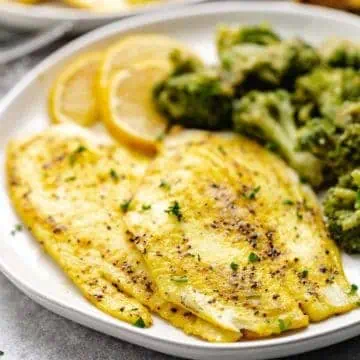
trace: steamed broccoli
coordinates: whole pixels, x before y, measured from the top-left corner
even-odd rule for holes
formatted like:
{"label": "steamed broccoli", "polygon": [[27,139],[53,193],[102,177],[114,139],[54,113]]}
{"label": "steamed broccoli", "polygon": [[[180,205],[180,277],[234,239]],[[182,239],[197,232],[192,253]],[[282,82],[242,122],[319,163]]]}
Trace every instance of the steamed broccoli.
{"label": "steamed broccoli", "polygon": [[320,63],[319,57],[316,51],[309,45],[303,41],[298,39],[284,41],[267,46],[246,43],[241,45],[234,46],[228,50],[221,53],[221,63],[223,68],[229,75],[235,87],[243,87],[253,89],[270,89],[279,87],[292,88],[297,77],[307,73]]}
{"label": "steamed broccoli", "polygon": [[297,149],[304,151],[308,151],[315,155],[319,159],[327,161],[329,157],[329,153],[335,149],[337,140],[336,128],[332,121],[327,119],[319,118],[314,118],[309,121],[298,131],[297,136]]}
{"label": "steamed broccoli", "polygon": [[334,121],[327,118],[314,118],[306,122],[306,124],[299,129],[297,134],[298,142],[297,149],[310,152],[323,162],[323,166],[325,179],[327,183],[332,183],[340,176],[360,166],[360,102],[358,103],[346,103],[340,107],[336,114]]}
{"label": "steamed broccoli", "polygon": [[234,104],[233,122],[235,130],[241,133],[251,137],[266,145],[267,144],[276,149],[279,153],[299,174],[303,178],[307,180],[316,187],[322,183],[322,169],[321,162],[309,152],[300,151],[296,151],[295,148],[297,133],[294,117],[294,111],[291,103],[290,94],[283,90],[279,90],[271,92],[264,92],[254,91],[250,92]]}
{"label": "steamed broccoli", "polygon": [[334,67],[350,67],[354,69],[360,70],[360,45],[347,40],[337,39],[331,39],[326,42],[323,45],[319,50],[322,58],[325,64]]}
{"label": "steamed broccoli", "polygon": [[360,124],[350,124],[344,131],[341,135],[339,135],[336,147],[329,155],[330,162],[329,164],[336,175],[342,175],[356,168],[360,167]]}
{"label": "steamed broccoli", "polygon": [[216,41],[218,52],[220,56],[225,51],[236,45],[247,43],[253,44],[264,45],[270,45],[281,41],[280,36],[273,31],[269,25],[265,24],[259,24],[261,25],[245,26],[233,27],[226,25],[222,25],[218,27],[216,35]]}
{"label": "steamed broccoli", "polygon": [[219,72],[215,69],[206,69],[195,72],[179,75],[173,75],[163,81],[155,87],[153,95],[155,103],[158,109],[168,118],[171,123],[180,124],[186,127],[190,127],[206,129],[221,129],[230,128],[231,124],[232,104],[232,89],[223,80]]}
{"label": "steamed broccoli", "polygon": [[297,119],[302,126],[298,132],[298,148],[309,151],[321,160],[326,171],[326,181],[331,182],[335,178],[344,174],[360,165],[360,156],[357,155],[360,144],[360,73],[351,69],[339,69],[319,68],[310,74],[298,79],[294,99],[298,106]]}
{"label": "steamed broccoli", "polygon": [[342,176],[339,180],[338,184],[328,191],[323,204],[328,228],[331,235],[343,249],[350,253],[360,253],[360,169],[356,169],[349,174]]}
{"label": "steamed broccoli", "polygon": [[336,116],[334,120],[335,125],[340,128],[345,129],[348,125],[358,123],[360,123],[360,98],[355,102],[346,101],[343,105],[339,107],[338,111],[336,112]]}
{"label": "steamed broccoli", "polygon": [[294,100],[297,105],[298,110],[298,114],[297,118],[300,123],[304,123],[314,117],[324,117],[334,121],[338,115],[338,111],[343,112],[344,103],[349,102],[356,102],[360,101],[360,73],[352,69],[341,69],[317,68],[311,73],[297,79]]}
{"label": "steamed broccoli", "polygon": [[202,61],[197,57],[193,55],[185,53],[178,49],[174,49],[169,55],[169,59],[172,66],[172,71],[170,76],[180,75],[183,74],[195,72],[204,68]]}

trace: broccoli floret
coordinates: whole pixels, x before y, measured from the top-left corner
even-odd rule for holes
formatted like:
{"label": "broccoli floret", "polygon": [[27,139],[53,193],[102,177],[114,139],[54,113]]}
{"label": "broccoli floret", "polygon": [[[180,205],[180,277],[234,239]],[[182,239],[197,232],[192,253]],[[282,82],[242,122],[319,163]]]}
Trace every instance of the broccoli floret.
{"label": "broccoli floret", "polygon": [[156,106],[169,120],[172,124],[178,124],[189,127],[215,130],[220,129],[230,128],[232,119],[232,89],[223,80],[219,72],[215,69],[204,69],[196,72],[179,75],[173,75],[163,81],[155,87],[153,95]]}
{"label": "broccoli floret", "polygon": [[293,88],[295,80],[298,76],[305,74],[310,71],[321,62],[316,51],[309,45],[302,40],[294,39],[267,46],[252,44],[244,44],[234,46],[221,54],[221,63],[224,70],[228,72],[234,86],[252,89],[271,89],[279,87]]}
{"label": "broccoli floret", "polygon": [[334,122],[336,126],[342,129],[345,129],[348,125],[356,123],[360,123],[360,98],[359,101],[355,102],[346,102],[340,107],[336,113],[336,118],[335,116]]}
{"label": "broccoli floret", "polygon": [[337,39],[331,39],[326,42],[323,45],[319,50],[324,63],[332,67],[338,67],[342,68],[346,67],[350,67],[357,70],[360,70],[360,45],[347,40]]}
{"label": "broccoli floret", "polygon": [[171,63],[173,68],[171,74],[171,76],[179,75],[198,71],[204,68],[204,66],[201,60],[193,55],[186,54],[179,49],[175,49],[169,54],[169,59]]}
{"label": "broccoli floret", "polygon": [[309,152],[299,151],[295,150],[297,135],[297,131],[294,118],[294,111],[291,102],[290,94],[283,90],[279,90],[271,92],[264,92],[254,91],[250,92],[234,104],[233,122],[235,130],[253,138],[264,144],[269,144],[275,147],[281,156],[298,172],[300,176],[308,181],[315,186],[321,185],[322,179],[322,169],[321,162]]}
{"label": "broccoli floret", "polygon": [[360,124],[351,124],[346,127],[343,133],[339,135],[335,150],[329,153],[329,157],[330,161],[329,164],[333,170],[336,175],[342,175],[356,168],[360,167]]}
{"label": "broccoli floret", "polygon": [[298,131],[297,136],[297,150],[308,151],[315,155],[318,158],[322,160],[327,160],[329,156],[329,152],[333,151],[335,149],[337,140],[336,128],[334,124],[327,119],[321,118],[314,118],[309,121]]}
{"label": "broccoli floret", "polygon": [[218,27],[216,35],[216,41],[218,52],[220,56],[224,51],[228,50],[235,45],[247,43],[262,45],[269,45],[280,42],[281,40],[280,36],[273,31],[269,25],[265,24],[259,24],[261,25],[248,26],[230,27],[232,26],[222,25]]}
{"label": "broccoli floret", "polygon": [[360,73],[352,69],[343,69],[317,68],[311,73],[297,79],[294,101],[298,109],[298,121],[303,123],[317,116],[327,118],[332,121],[336,119],[338,112],[343,112],[344,103],[349,102],[356,102],[360,101]]}
{"label": "broccoli floret", "polygon": [[323,203],[328,228],[330,233],[339,245],[341,247],[350,253],[360,253],[360,169],[355,169],[351,173],[341,177],[337,185],[329,189]]}

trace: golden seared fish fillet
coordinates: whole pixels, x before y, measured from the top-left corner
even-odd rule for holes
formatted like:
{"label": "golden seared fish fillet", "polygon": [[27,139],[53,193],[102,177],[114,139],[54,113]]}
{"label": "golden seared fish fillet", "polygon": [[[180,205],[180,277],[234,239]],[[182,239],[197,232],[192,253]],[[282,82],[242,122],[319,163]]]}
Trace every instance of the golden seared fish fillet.
{"label": "golden seared fish fillet", "polygon": [[[249,337],[267,336],[288,330],[307,326],[309,321],[316,321],[353,309],[358,301],[344,275],[338,251],[334,243],[327,235],[318,204],[311,191],[300,184],[295,174],[278,158],[251,141],[236,135],[189,131],[177,136],[149,168],[132,201],[132,206],[125,219],[137,247],[141,250],[153,278],[165,299],[187,309],[202,318],[226,329],[240,331]],[[142,210],[143,206],[150,207],[146,212]]]}
{"label": "golden seared fish fillet", "polygon": [[149,159],[91,133],[74,125],[59,125],[22,141],[12,141],[8,147],[7,160],[8,181],[11,199],[17,211],[34,236],[77,286],[88,300],[103,311],[117,318],[138,326],[143,327],[151,325],[152,321],[148,308],[157,313],[174,325],[182,329],[187,333],[199,336],[210,341],[237,341],[239,334],[219,329],[193,315],[189,312],[167,302],[160,297],[156,284],[151,280],[140,253],[127,239],[125,225],[122,219],[127,208],[134,189],[141,178],[148,163]]}

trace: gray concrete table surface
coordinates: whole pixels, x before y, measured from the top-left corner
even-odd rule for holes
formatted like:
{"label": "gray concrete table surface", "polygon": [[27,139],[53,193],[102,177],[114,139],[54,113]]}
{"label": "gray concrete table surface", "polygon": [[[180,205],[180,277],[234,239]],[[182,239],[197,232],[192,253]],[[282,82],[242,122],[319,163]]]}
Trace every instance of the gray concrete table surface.
{"label": "gray concrete table surface", "polygon": [[[162,360],[172,360],[176,358],[145,349],[102,334],[84,327],[50,312],[34,302],[22,293],[0,273],[0,349],[4,354],[0,356],[0,360],[101,360],[113,359],[122,360],[143,360],[147,359]],[[64,40],[13,63],[0,67],[0,96],[4,95],[25,73],[46,56],[65,43]],[[312,352],[287,358],[287,360],[360,360],[360,336],[343,343]]]}

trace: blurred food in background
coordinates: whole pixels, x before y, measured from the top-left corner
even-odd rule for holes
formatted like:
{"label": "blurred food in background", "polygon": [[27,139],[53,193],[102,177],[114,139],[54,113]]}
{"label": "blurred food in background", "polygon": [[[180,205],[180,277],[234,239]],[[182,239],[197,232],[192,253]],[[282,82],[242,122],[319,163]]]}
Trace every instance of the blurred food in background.
{"label": "blurred food in background", "polygon": [[311,4],[325,6],[353,11],[360,11],[360,0],[297,0],[298,2]]}
{"label": "blurred food in background", "polygon": [[146,4],[160,2],[164,2],[164,0],[8,0],[11,2],[19,3],[29,5],[46,4],[50,4],[63,5],[98,12],[110,12],[117,11],[125,9],[129,7],[145,5]]}

